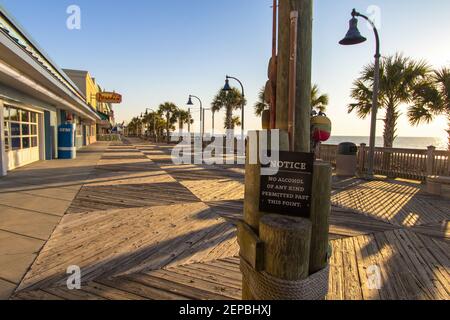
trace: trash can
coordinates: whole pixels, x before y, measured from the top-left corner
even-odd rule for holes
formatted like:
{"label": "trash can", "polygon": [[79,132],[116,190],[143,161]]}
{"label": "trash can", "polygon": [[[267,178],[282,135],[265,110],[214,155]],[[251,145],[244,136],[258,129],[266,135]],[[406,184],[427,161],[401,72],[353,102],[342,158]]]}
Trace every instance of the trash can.
{"label": "trash can", "polygon": [[58,159],[76,159],[75,134],[75,128],[76,128],[74,124],[63,124],[58,127]]}
{"label": "trash can", "polygon": [[342,143],[338,146],[338,150],[336,162],[336,172],[337,176],[345,176],[343,177],[351,176],[355,176],[357,169],[357,153],[358,149],[356,145],[357,144],[345,142],[347,143]]}

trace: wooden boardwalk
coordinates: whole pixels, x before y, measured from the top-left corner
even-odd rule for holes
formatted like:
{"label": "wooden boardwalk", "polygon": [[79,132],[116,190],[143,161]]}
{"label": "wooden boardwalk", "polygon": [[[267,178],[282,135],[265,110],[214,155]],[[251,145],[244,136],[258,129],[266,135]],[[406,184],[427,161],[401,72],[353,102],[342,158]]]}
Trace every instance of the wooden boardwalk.
{"label": "wooden boardwalk", "polygon": [[[244,168],[229,166],[174,165],[170,158],[171,147],[132,140],[130,144],[111,145],[72,203],[63,219],[23,280],[13,299],[239,299],[241,287],[235,221],[242,219],[244,184]],[[450,299],[450,228],[449,224],[450,202],[423,194],[420,185],[407,182],[380,181],[372,182],[351,179],[334,182],[330,234],[333,251],[331,262],[330,291],[327,299]],[[71,264],[82,268],[83,290],[70,291],[65,288],[66,270]],[[372,287],[373,272],[381,274],[380,289]]]}

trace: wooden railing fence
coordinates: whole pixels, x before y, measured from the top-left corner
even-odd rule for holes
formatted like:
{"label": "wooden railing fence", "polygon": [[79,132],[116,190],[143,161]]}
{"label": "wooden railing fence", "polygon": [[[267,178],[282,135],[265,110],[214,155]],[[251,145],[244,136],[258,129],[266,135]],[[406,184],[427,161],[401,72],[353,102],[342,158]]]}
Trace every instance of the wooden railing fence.
{"label": "wooden railing fence", "polygon": [[[375,148],[375,160],[374,173],[394,178],[400,178],[417,180],[421,181],[425,181],[428,176],[450,176],[450,172],[449,151],[441,151],[430,145],[427,150],[415,149],[393,148]],[[318,153],[318,157],[323,160],[330,163],[335,167],[338,150],[338,145],[322,144]],[[368,167],[369,147],[362,143],[358,148],[358,172],[362,173],[366,172]]]}

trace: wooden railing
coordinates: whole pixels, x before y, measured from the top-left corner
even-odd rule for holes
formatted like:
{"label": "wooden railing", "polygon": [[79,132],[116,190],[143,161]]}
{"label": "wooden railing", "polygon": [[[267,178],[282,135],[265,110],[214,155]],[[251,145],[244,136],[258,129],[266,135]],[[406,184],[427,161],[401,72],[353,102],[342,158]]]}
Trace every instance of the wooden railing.
{"label": "wooden railing", "polygon": [[[390,148],[375,148],[374,173],[393,178],[400,178],[417,180],[421,181],[425,181],[427,177],[435,175],[440,176],[450,176],[449,151],[439,151],[434,147],[430,147],[426,150],[416,149]],[[319,158],[336,166],[336,162],[338,149],[338,145],[330,145],[322,144],[318,153]],[[366,172],[368,167],[369,149],[364,143],[358,147],[358,152],[357,156],[358,162],[358,172],[362,173]]]}

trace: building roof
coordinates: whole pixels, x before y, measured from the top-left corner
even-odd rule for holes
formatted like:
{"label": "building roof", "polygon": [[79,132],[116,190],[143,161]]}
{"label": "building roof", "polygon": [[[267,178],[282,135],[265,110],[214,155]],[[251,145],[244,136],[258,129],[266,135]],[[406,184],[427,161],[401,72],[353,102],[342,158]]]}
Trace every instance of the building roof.
{"label": "building roof", "polygon": [[[80,90],[66,74],[63,70],[58,67],[51,59],[37,44],[27,33],[14,18],[10,16],[0,4],[0,31],[4,34],[25,53],[42,67],[47,73],[79,99],[78,103],[85,101],[85,96]],[[85,107],[91,109],[86,103]]]}

